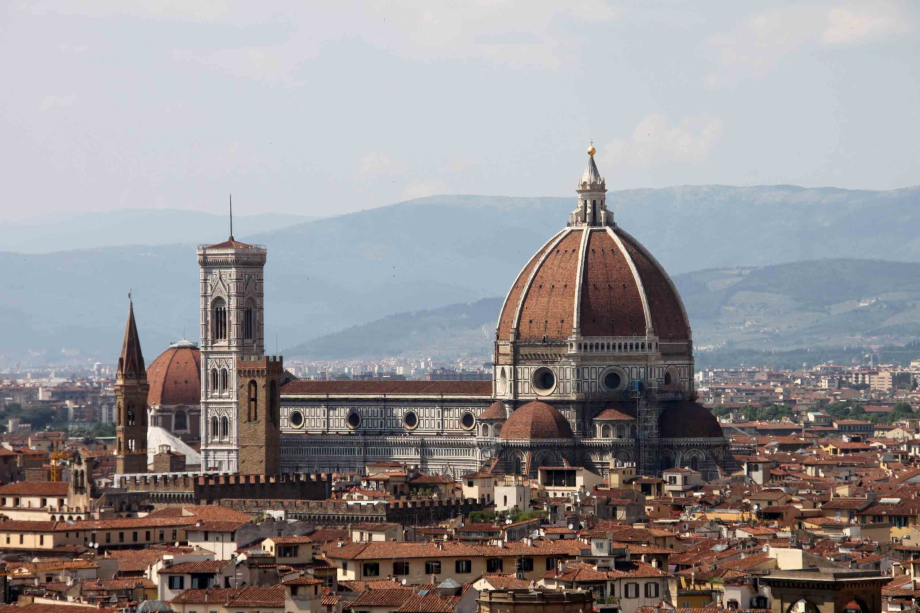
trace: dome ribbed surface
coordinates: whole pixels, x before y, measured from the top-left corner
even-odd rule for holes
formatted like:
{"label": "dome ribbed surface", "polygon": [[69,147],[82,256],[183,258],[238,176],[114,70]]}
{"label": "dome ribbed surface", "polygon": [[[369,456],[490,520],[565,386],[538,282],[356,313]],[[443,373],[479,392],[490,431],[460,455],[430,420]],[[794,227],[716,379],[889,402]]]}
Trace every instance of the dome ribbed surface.
{"label": "dome ribbed surface", "polygon": [[582,227],[566,229],[552,239],[528,262],[515,281],[503,305],[497,328],[499,340],[510,340],[515,330],[517,339],[567,339],[573,335],[577,325],[582,336],[643,337],[651,333],[663,340],[691,340],[690,328],[680,297],[667,274],[643,246],[618,227]]}
{"label": "dome ribbed surface", "polygon": [[502,428],[499,436],[499,440],[557,439],[564,438],[573,438],[573,433],[570,425],[564,416],[552,406],[539,401],[532,401],[515,410],[507,420]]}

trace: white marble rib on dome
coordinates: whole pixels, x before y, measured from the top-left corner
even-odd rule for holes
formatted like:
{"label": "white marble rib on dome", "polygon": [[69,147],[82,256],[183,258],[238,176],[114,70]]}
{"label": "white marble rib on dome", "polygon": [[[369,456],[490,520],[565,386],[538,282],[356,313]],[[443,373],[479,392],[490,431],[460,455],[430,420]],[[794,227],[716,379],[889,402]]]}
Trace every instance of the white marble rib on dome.
{"label": "white marble rib on dome", "polygon": [[185,455],[187,465],[201,465],[201,458],[200,454],[187,444],[161,427],[155,426],[149,426],[147,433],[147,458],[148,465],[152,464],[154,455],[159,452],[160,445],[169,445],[171,451],[181,453]]}

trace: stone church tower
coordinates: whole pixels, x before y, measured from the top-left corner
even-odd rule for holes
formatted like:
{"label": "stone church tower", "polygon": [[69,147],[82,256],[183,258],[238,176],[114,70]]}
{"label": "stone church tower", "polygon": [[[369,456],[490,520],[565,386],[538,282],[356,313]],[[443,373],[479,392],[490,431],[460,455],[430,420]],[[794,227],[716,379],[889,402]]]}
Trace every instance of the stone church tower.
{"label": "stone church tower", "polygon": [[259,358],[251,356],[240,358],[237,364],[237,376],[239,384],[240,396],[238,416],[239,432],[238,446],[239,460],[239,474],[280,475],[280,388],[283,371],[283,362],[281,357],[267,356]]}
{"label": "stone church tower", "polygon": [[147,471],[147,397],[149,388],[147,380],[145,366],[135,321],[132,301],[129,305],[129,312],[121,355],[118,362],[115,387],[116,405],[116,472],[122,474],[143,473]]}
{"label": "stone church tower", "polygon": [[241,358],[261,358],[264,352],[263,309],[263,271],[267,253],[265,248],[236,241],[232,236],[220,244],[199,247],[197,251],[200,272],[201,380],[201,439],[202,469],[231,473],[239,473],[239,403],[241,390],[236,367]]}

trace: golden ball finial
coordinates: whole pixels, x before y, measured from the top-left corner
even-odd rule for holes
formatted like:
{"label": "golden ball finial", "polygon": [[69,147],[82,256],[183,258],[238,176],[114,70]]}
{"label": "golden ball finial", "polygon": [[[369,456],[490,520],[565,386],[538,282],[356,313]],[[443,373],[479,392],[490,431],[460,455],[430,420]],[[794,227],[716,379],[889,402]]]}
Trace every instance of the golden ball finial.
{"label": "golden ball finial", "polygon": [[593,145],[593,139],[592,141],[591,139],[589,148],[587,149],[587,153],[592,157],[595,155],[596,151],[595,147]]}

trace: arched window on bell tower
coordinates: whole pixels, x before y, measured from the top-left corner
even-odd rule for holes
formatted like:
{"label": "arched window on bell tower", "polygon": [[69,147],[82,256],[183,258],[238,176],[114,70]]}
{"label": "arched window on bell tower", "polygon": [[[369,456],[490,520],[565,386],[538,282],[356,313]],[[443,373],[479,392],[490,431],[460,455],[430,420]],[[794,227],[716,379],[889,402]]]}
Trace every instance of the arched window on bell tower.
{"label": "arched window on bell tower", "polygon": [[226,303],[222,298],[218,298],[213,301],[212,308],[211,337],[213,341],[228,339],[227,324],[227,310]]}
{"label": "arched window on bell tower", "polygon": [[243,315],[243,324],[244,340],[251,340],[255,338],[255,311],[250,302],[246,304]]}

